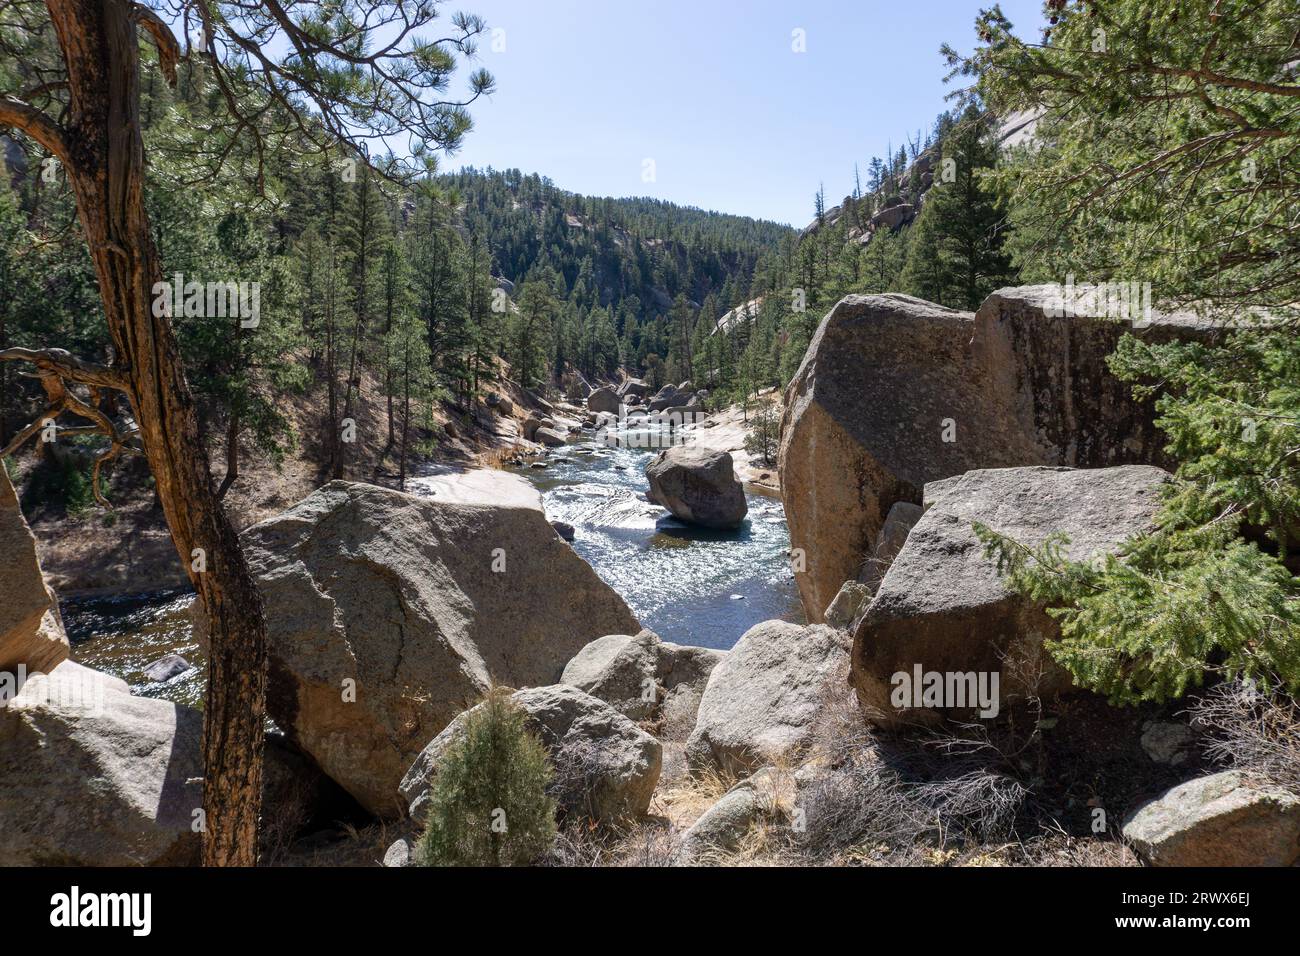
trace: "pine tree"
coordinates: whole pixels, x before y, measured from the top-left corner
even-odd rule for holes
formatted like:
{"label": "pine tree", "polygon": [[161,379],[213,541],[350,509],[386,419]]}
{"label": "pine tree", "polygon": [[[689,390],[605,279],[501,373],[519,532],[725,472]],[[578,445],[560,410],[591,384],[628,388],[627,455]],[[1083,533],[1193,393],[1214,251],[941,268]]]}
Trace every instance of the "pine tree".
{"label": "pine tree", "polygon": [[554,323],[558,306],[547,271],[526,280],[519,296],[517,311],[511,316],[510,342],[507,353],[519,382],[526,387],[535,387],[549,371],[554,351]]}
{"label": "pine tree", "polygon": [[955,71],[975,78],[980,92],[997,111],[1042,107],[1039,148],[1022,151],[998,176],[1017,223],[1017,259],[1030,278],[1060,281],[1072,273],[1082,282],[1149,276],[1158,303],[1233,320],[1237,331],[1211,343],[1154,343],[1125,336],[1110,365],[1142,398],[1153,398],[1177,466],[1153,532],[1135,538],[1099,567],[1062,561],[1059,537],[1034,550],[984,529],[983,535],[1017,590],[1054,605],[1064,637],[1052,651],[1080,682],[1120,702],[1173,699],[1212,676],[1244,676],[1270,687],[1300,688],[1300,584],[1294,544],[1300,524],[1300,476],[1294,447],[1300,423],[1300,345],[1293,333],[1300,293],[1292,206],[1300,181],[1292,156],[1300,135],[1295,86],[1281,81],[1293,64],[1300,12],[1290,3],[1164,5],[1144,0],[1125,0],[1099,7],[1058,6],[1049,44],[1023,43],[996,7],[977,18],[981,44],[969,59],[946,50]]}
{"label": "pine tree", "polygon": [[1004,217],[985,178],[997,161],[997,148],[979,111],[972,105],[944,142],[944,163],[955,171],[952,182],[936,181],[926,195],[924,204],[915,224],[902,280],[906,292],[955,308],[975,310],[990,292],[1009,283],[1013,275],[1009,255],[1004,248]]}

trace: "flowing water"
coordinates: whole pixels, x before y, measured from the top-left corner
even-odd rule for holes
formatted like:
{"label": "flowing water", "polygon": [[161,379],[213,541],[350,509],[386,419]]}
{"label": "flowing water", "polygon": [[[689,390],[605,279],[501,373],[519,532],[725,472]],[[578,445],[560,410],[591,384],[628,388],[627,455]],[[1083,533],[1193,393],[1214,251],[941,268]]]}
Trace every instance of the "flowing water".
{"label": "flowing water", "polygon": [[[609,445],[589,439],[555,450],[545,470],[521,469],[542,492],[547,517],[575,526],[574,548],[624,598],[644,626],[673,642],[727,649],[753,624],[775,618],[803,622],[788,558],[789,536],[780,499],[747,493],[749,515],[738,531],[715,531],[689,526],[645,499],[646,483],[643,470],[655,450]],[[644,430],[621,434],[624,439],[652,441],[657,432]]]}
{"label": "flowing water", "polygon": [[[193,706],[201,706],[205,679],[202,655],[192,633],[188,608],[193,596],[187,590],[61,602],[61,613],[71,642],[73,659],[87,666],[113,674],[127,681],[138,695],[159,697]],[[168,653],[178,653],[195,666],[164,684],[150,682],[142,673],[147,666]]]}
{"label": "flowing water", "polygon": [[[625,599],[643,625],[672,642],[727,649],[753,624],[773,618],[804,621],[787,559],[788,533],[780,501],[760,494],[747,494],[749,513],[741,528],[726,533],[687,526],[645,499],[644,466],[655,452],[643,448],[610,446],[586,437],[551,452],[546,469],[516,468],[541,491],[548,518],[575,526],[574,549]],[[77,661],[126,679],[138,694],[163,697],[194,706],[201,702],[204,677],[201,653],[192,635],[188,613],[189,593],[171,592],[62,602],[61,608]],[[148,664],[174,651],[196,666],[164,684],[150,683],[142,672]],[[653,441],[653,431],[623,433],[624,439]]]}

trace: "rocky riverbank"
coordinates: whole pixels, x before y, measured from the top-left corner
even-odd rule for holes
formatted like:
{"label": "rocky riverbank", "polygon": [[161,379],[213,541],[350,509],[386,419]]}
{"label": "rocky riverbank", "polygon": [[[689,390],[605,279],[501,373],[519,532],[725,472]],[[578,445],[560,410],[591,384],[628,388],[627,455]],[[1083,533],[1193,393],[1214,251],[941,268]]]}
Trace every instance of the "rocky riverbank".
{"label": "rocky riverbank", "polygon": [[[358,482],[332,482],[243,533],[242,542],[266,602],[275,736],[266,797],[267,819],[294,821],[267,858],[294,863],[333,844],[336,859],[405,866],[438,778],[492,686],[505,687],[550,760],[561,833],[545,861],[555,864],[868,863],[1289,865],[1300,859],[1300,796],[1262,765],[1217,766],[1206,744],[1251,702],[1213,696],[1121,709],[1074,685],[1046,651],[1059,632],[1043,605],[1011,590],[973,530],[978,522],[1032,547],[1065,530],[1070,558],[1100,561],[1151,525],[1165,480],[1150,411],[1107,377],[1111,331],[1090,318],[1059,319],[1043,310],[1046,290],[1003,289],[972,316],[897,296],[847,298],[825,318],[787,395],[780,481],[795,546],[790,555],[809,621],[757,620],[725,650],[689,646],[645,628],[623,594],[582,559],[583,521],[554,527],[543,504],[548,490],[521,472],[560,473],[571,456],[605,454],[577,439],[584,422],[556,406],[547,425],[562,441],[509,471],[428,475],[417,496]],[[12,543],[0,581],[16,598],[0,604],[0,660],[51,670],[12,693],[0,714],[0,863],[190,863],[199,769],[196,710],[133,694],[123,682],[69,662],[30,536],[6,484],[0,486],[0,534]],[[327,805],[356,821],[365,840],[334,839],[312,829]],[[709,472],[709,494],[731,495],[735,476],[714,476],[718,451],[672,465]],[[690,474],[658,487],[699,520]],[[1071,364],[1053,367],[1044,338],[1071,342]],[[1200,335],[1195,324],[1168,321],[1148,335]],[[59,747],[42,746],[57,726]]]}

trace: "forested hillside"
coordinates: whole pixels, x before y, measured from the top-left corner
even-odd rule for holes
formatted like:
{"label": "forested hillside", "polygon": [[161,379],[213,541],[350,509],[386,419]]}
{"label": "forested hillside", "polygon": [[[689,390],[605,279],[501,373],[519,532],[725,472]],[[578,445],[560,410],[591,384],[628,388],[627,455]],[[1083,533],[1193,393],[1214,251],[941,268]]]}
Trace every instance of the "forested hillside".
{"label": "forested hillside", "polygon": [[1005,126],[974,101],[961,110],[941,113],[928,132],[917,132],[887,158],[874,157],[854,170],[854,191],[829,209],[823,188],[816,191],[810,204],[813,217],[796,242],[785,245],[759,263],[746,294],[726,301],[728,311],[719,324],[726,334],[703,337],[697,351],[705,354],[703,379],[733,399],[769,386],[784,386],[794,373],[822,316],[847,293],[903,292],[957,309],[974,309],[993,289],[1014,283],[1016,276],[1007,247],[1006,213],[990,176],[1005,158]]}
{"label": "forested hillside", "polygon": [[[494,275],[509,281],[504,285],[527,310],[523,322],[542,310],[551,321],[536,323],[537,335],[512,334],[504,346],[531,384],[543,377],[548,365],[559,371],[567,362],[589,376],[611,375],[619,366],[677,380],[690,376],[690,339],[701,316],[715,321],[727,303],[746,296],[758,259],[794,238],[793,230],[779,224],[701,210],[647,198],[618,199],[586,197],[558,189],[545,177],[520,172],[469,169],[437,179],[457,213],[461,235],[485,238]],[[525,297],[528,285],[537,285],[551,295]]]}
{"label": "forested hillside", "polygon": [[[151,79],[142,92],[142,119],[150,155],[150,212],[167,276],[181,285],[238,282],[258,291],[256,325],[245,316],[214,320],[198,308],[177,309],[176,324],[206,432],[227,452],[221,491],[238,477],[240,448],[274,460],[304,447],[325,475],[346,475],[357,449],[341,438],[346,420],[356,420],[363,383],[376,382],[384,408],[378,455],[403,465],[411,453],[434,451],[433,411],[441,401],[464,407],[491,388],[503,365],[524,387],[546,387],[571,368],[590,378],[614,377],[621,368],[658,386],[691,378],[716,392],[714,403],[737,400],[790,380],[822,315],[849,292],[903,291],[965,309],[1014,276],[1002,247],[1002,212],[981,182],[998,157],[994,122],[976,109],[940,116],[929,131],[855,170],[854,193],[830,209],[821,189],[809,197],[813,221],[801,234],[783,225],[645,199],[592,198],[561,190],[543,175],[489,169],[429,174],[401,185],[342,152],[306,160],[311,131],[285,128],[258,150],[218,118],[216,91],[201,62],[181,62],[176,89]],[[77,355],[108,357],[109,342],[97,314],[97,291],[58,163],[26,143],[7,139],[5,183],[0,184],[0,348],[58,342]],[[33,414],[42,395],[37,383],[0,364],[0,447]]]}
{"label": "forested hillside", "polygon": [[[660,380],[689,378],[692,335],[702,314],[715,321],[727,302],[746,298],[757,261],[794,237],[789,227],[645,199],[593,199],[560,190],[543,177],[513,170],[430,173],[402,185],[341,152],[305,162],[312,130],[283,129],[260,150],[214,117],[219,93],[201,62],[186,60],[174,90],[150,77],[142,93],[142,120],[150,156],[149,210],[166,277],[180,287],[175,322],[206,433],[228,452],[221,493],[238,477],[240,447],[275,461],[304,446],[326,476],[347,474],[358,447],[343,437],[346,421],[356,420],[363,384],[378,382],[387,420],[379,424],[380,460],[436,450],[429,429],[437,402],[466,407],[490,388],[503,367],[526,387],[546,386],[568,367],[591,377],[614,376],[620,367]],[[97,290],[60,165],[28,141],[5,139],[7,175],[0,182],[0,347],[59,345],[78,355],[107,359],[111,347],[99,313]],[[0,362],[0,448],[35,414],[43,396],[38,383]],[[189,293],[211,283],[240,285],[248,313],[214,318]],[[58,476],[78,501],[89,495],[85,474]]]}

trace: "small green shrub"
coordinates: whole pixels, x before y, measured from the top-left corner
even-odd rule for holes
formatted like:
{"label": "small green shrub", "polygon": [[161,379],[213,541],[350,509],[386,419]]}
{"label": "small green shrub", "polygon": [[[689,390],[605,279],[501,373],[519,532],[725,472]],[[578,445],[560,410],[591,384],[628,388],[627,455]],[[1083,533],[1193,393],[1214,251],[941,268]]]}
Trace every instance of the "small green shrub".
{"label": "small green shrub", "polygon": [[31,471],[22,496],[22,506],[24,511],[29,513],[40,506],[61,506],[67,515],[78,516],[95,505],[89,469],[80,468],[75,463],[46,459]]}
{"label": "small green shrub", "polygon": [[443,756],[431,789],[426,828],[416,847],[416,863],[427,866],[499,866],[526,865],[535,861],[550,849],[556,835],[556,803],[546,792],[554,775],[544,747],[526,727],[527,715],[510,701],[508,692],[495,688],[481,705],[467,715],[463,735]]}

